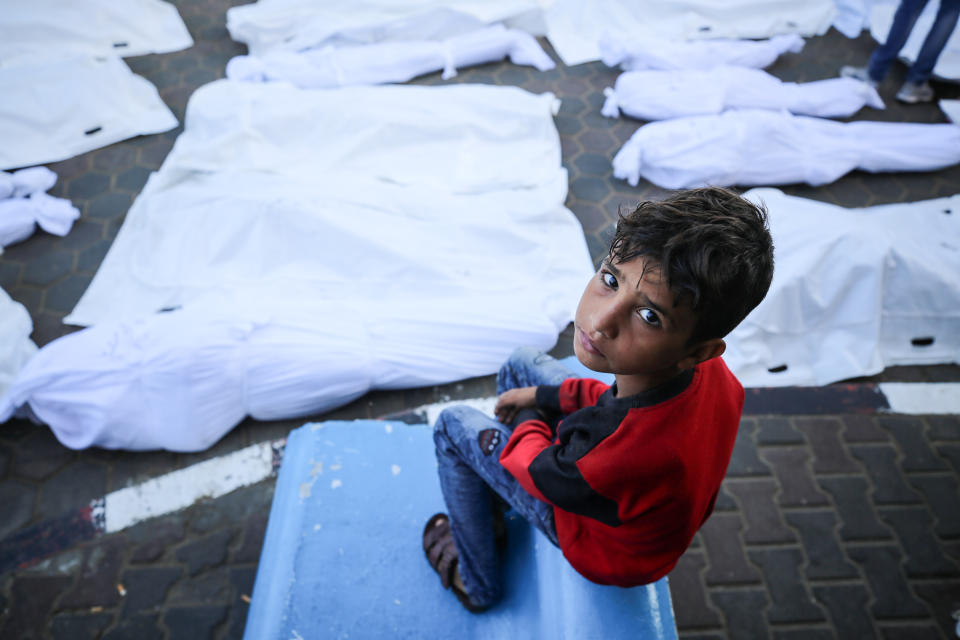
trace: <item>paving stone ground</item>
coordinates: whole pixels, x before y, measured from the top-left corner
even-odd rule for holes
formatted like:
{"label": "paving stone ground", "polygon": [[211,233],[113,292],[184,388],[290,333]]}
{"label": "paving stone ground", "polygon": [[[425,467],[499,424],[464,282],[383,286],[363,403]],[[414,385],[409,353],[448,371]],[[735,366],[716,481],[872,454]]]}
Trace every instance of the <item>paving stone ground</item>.
{"label": "paving stone ground", "polygon": [[[953,638],[952,612],[960,607],[960,416],[770,415],[745,417],[717,510],[669,577],[681,639]],[[114,534],[62,544],[80,525],[70,514],[109,492],[255,443],[279,438],[306,420],[381,417],[440,400],[492,395],[494,381],[487,377],[431,388],[372,393],[328,415],[267,423],[247,420],[208,451],[195,454],[65,449],[47,429],[16,421],[0,426],[0,560],[8,556],[14,542],[44,532],[52,538],[31,540],[35,547],[61,550],[24,559],[0,572],[0,638],[218,639],[241,638],[274,487],[272,479]],[[0,255],[0,286],[28,308],[35,323],[34,339],[40,346],[75,329],[60,323],[87,286],[151,171],[157,170],[181,130],[129,140],[50,166],[61,178],[51,194],[72,199],[83,215],[65,239],[40,233]],[[570,182],[568,205],[582,223],[593,258],[602,256],[619,208],[666,193],[647,182],[634,189],[610,176],[611,157],[641,123],[600,117],[603,88],[613,85],[617,72],[597,63],[543,72],[502,63],[462,70],[451,82],[431,74],[417,83],[472,82],[518,85],[533,91],[553,91],[563,102],[556,120]],[[228,38],[223,15],[231,0],[177,0],[177,5],[197,44],[186,51],[128,59],[131,69],[153,82],[181,122],[188,97],[196,87],[222,76],[227,59],[246,50]],[[788,186],[786,192],[851,207],[939,197],[960,192],[960,166],[936,172],[894,175],[853,173],[826,187]],[[787,81],[805,81],[833,77],[840,65],[864,63],[873,45],[868,35],[851,41],[834,32],[809,40],[803,53],[780,60],[769,71]],[[861,112],[854,119],[924,122],[945,121],[936,106],[900,106],[892,98],[905,72],[900,65],[881,88],[887,110]],[[960,366],[895,367],[867,380],[919,382],[960,381]],[[959,85],[936,83],[942,97],[960,98]],[[560,339],[555,355],[570,355],[568,330]]]}

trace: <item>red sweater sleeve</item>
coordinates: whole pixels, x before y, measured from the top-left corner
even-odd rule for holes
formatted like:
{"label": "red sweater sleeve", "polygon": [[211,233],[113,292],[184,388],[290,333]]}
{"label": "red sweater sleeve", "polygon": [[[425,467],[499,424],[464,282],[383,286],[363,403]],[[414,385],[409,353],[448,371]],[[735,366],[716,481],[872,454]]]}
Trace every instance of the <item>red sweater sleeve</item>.
{"label": "red sweater sleeve", "polygon": [[598,399],[611,386],[597,380],[588,378],[570,378],[563,381],[559,390],[559,402],[562,413],[569,414],[584,407],[595,405]]}
{"label": "red sweater sleeve", "polygon": [[530,464],[543,449],[552,445],[553,432],[547,424],[539,420],[527,420],[516,427],[501,454],[500,459],[501,464],[514,476],[525,490],[535,497],[545,502],[550,502],[535,485],[529,471]]}

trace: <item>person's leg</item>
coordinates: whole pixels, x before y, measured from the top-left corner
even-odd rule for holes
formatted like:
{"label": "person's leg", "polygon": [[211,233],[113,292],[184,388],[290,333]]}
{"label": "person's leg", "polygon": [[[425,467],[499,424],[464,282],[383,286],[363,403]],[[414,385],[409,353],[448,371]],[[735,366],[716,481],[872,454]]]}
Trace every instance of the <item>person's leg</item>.
{"label": "person's leg", "polygon": [[915,61],[908,71],[906,82],[919,85],[928,81],[932,75],[933,69],[940,55],[958,22],[960,15],[960,0],[941,0],[940,6],[934,22],[926,37]]}
{"label": "person's leg", "polygon": [[572,372],[551,356],[537,349],[529,347],[521,347],[514,351],[498,373],[497,380],[497,393],[500,394],[509,389],[543,385],[560,385],[565,379],[575,376]]}
{"label": "person's leg", "polygon": [[529,495],[499,462],[499,457],[510,435],[509,428],[471,407],[461,406],[443,410],[433,429],[441,488],[448,511],[452,536],[459,555],[459,573],[472,604],[482,608],[493,604],[501,597],[501,585],[498,577],[493,515],[495,493],[546,535],[553,543],[557,543],[552,507]]}
{"label": "person's leg", "polygon": [[875,82],[881,82],[904,45],[928,0],[902,0],[896,11],[891,28],[884,43],[876,47],[871,56],[868,66],[868,72],[871,79]]}

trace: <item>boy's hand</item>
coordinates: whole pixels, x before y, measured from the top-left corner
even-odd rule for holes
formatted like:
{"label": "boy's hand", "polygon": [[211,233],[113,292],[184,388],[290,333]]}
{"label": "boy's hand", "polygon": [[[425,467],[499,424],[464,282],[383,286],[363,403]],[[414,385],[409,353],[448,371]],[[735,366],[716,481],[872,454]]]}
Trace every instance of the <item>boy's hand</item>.
{"label": "boy's hand", "polygon": [[507,390],[499,396],[496,404],[494,410],[495,415],[500,422],[506,425],[510,425],[520,410],[525,408],[536,409],[536,391],[537,387],[534,386]]}

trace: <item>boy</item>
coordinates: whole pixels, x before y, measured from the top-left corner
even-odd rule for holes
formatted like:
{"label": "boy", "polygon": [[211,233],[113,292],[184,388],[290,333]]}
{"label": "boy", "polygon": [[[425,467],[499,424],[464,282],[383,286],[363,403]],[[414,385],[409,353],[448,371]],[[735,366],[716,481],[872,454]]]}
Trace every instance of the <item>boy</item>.
{"label": "boy", "polygon": [[496,569],[496,547],[503,544],[501,503],[505,502],[543,532],[578,572],[594,582],[628,587],[653,582],[670,571],[711,512],[730,459],[744,399],[744,390],[719,357],[725,349],[723,338],[765,297],[773,273],[773,248],[764,210],[726,189],[706,188],[679,192],[661,202],[645,202],[620,219],[607,257],[584,291],[575,316],[574,350],[579,361],[592,370],[615,374],[613,387],[588,379],[577,379],[550,356],[527,349],[517,350],[498,374],[497,421],[465,406],[442,412],[434,428],[441,487],[450,516],[436,513],[424,528],[423,547],[444,588],[451,588],[467,609],[477,613],[495,604],[501,592]]}

